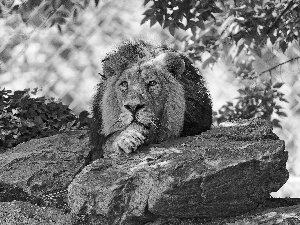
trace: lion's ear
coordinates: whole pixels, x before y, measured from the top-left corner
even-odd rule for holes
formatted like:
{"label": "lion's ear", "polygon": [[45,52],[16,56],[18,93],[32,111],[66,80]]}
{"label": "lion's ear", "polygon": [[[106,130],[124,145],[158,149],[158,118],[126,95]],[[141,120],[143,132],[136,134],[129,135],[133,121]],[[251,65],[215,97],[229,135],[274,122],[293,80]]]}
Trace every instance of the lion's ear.
{"label": "lion's ear", "polygon": [[168,53],[163,53],[157,56],[154,60],[154,62],[166,68],[170,73],[174,74],[176,78],[180,78],[183,73],[185,70],[185,65],[184,61],[178,53],[170,52],[166,52]]}

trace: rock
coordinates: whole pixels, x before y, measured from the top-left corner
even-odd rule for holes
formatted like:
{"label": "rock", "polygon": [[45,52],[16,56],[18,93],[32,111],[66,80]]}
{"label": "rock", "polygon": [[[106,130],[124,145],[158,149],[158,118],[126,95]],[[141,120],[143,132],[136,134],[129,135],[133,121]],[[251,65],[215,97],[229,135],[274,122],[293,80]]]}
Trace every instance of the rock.
{"label": "rock", "polygon": [[85,221],[98,221],[103,224],[143,224],[154,221],[158,218],[165,217],[213,219],[217,217],[222,218],[241,214],[255,209],[270,197],[270,193],[278,190],[288,179],[288,172],[285,168],[288,154],[285,150],[284,143],[273,133],[271,124],[262,120],[256,119],[247,121],[240,121],[227,127],[219,127],[206,132],[198,136],[182,138],[161,144],[143,148],[139,152],[110,159],[100,159],[85,167],[81,173],[77,175],[70,185],[68,198],[73,218],[85,215]]}
{"label": "rock", "polygon": [[[31,140],[25,143],[20,144],[4,153],[0,156],[0,201],[25,200],[32,202],[46,202],[48,196],[53,196],[53,193],[63,193],[77,173],[79,173],[86,164],[85,159],[90,151],[88,137],[85,131],[71,131],[45,138]],[[66,202],[66,191],[64,197]]]}
{"label": "rock", "polygon": [[45,207],[39,207],[26,202],[16,201],[11,202],[0,202],[0,224],[7,225],[42,225],[71,225],[71,219],[70,215],[62,213],[62,212],[56,209],[49,208]]}
{"label": "rock", "polygon": [[260,119],[241,120],[243,119],[231,122],[222,122],[217,130],[213,129],[206,132],[202,134],[203,137],[208,138],[216,138],[220,137],[227,138],[233,140],[240,141],[255,140],[259,140],[268,139],[277,140],[279,139],[277,135],[272,132],[273,128],[270,122]]}
{"label": "rock", "polygon": [[226,225],[235,225],[233,224],[240,225],[238,224],[245,225],[245,224],[254,225],[268,224],[273,225],[291,225],[300,224],[300,205],[296,205],[287,207],[281,207],[274,209],[268,209],[258,213],[259,212],[248,213],[244,215],[230,218],[223,219],[214,219],[210,221],[207,221],[199,219],[188,219],[166,218],[160,218],[153,222],[148,223],[145,225],[221,225],[219,224]]}
{"label": "rock", "polygon": [[21,201],[29,201],[31,200],[31,196],[27,193],[25,192],[20,188],[16,186],[4,183],[0,183],[0,202],[5,202],[12,201],[16,199],[17,199]]}
{"label": "rock", "polygon": [[[273,224],[271,225],[279,224],[283,225],[284,224],[288,225],[288,224],[292,225],[293,224],[300,224],[300,205],[296,205],[294,206],[286,207],[282,207],[275,209],[269,209],[261,213],[259,213],[252,215],[248,215],[239,217],[225,221],[225,224],[232,224],[233,220],[236,224],[250,224],[250,223],[254,225],[265,224]],[[213,223],[216,224],[218,223]]]}

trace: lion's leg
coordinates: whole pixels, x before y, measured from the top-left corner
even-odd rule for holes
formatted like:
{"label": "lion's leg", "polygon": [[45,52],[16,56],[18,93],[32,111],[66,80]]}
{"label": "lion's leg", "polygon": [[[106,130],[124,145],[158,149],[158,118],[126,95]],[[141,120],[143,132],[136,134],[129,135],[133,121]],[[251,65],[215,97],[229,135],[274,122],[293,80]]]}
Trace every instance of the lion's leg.
{"label": "lion's leg", "polygon": [[105,155],[116,154],[120,154],[121,152],[130,153],[136,151],[138,147],[145,143],[147,136],[149,132],[146,128],[137,124],[134,123],[130,125],[123,131],[119,132],[117,132],[109,137],[106,142],[104,150],[105,151]]}

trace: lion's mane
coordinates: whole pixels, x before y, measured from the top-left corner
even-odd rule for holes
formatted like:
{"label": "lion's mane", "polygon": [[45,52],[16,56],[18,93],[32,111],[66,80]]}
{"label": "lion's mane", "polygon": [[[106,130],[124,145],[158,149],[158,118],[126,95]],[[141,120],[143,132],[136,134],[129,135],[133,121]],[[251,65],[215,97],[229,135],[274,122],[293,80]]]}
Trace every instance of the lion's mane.
{"label": "lion's mane", "polygon": [[210,95],[206,87],[205,80],[200,72],[185,55],[165,46],[154,46],[141,40],[137,41],[128,41],[124,42],[115,50],[107,55],[103,60],[103,78],[96,87],[97,91],[93,98],[92,112],[93,118],[91,133],[91,143],[98,152],[107,138],[110,134],[111,128],[119,120],[120,110],[116,102],[117,100],[114,91],[113,85],[123,71],[133,65],[141,61],[141,59],[148,61],[152,61],[158,68],[163,67],[168,71],[167,82],[167,99],[165,103],[162,117],[160,118],[162,126],[164,130],[159,135],[158,142],[180,136],[190,136],[199,134],[204,131],[210,129],[212,122],[212,108]]}

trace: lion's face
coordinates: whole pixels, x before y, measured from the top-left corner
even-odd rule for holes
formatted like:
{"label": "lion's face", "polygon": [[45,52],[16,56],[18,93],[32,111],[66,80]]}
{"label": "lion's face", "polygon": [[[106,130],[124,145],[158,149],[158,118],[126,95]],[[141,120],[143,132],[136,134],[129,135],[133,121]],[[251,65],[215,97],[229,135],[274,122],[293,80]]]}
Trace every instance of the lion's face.
{"label": "lion's face", "polygon": [[115,85],[115,90],[117,95],[118,105],[121,111],[120,119],[124,125],[128,125],[134,122],[150,128],[152,126],[158,126],[159,120],[161,117],[163,111],[163,107],[166,99],[165,92],[165,86],[163,80],[163,76],[158,76],[158,72],[153,65],[146,64],[136,65],[124,71],[117,81]]}
{"label": "lion's face", "polygon": [[154,59],[142,62],[137,62],[132,65],[117,75],[108,78],[102,100],[102,116],[103,124],[102,131],[106,136],[118,131],[122,131],[132,124],[141,126],[149,130],[149,140],[150,142],[163,140],[174,136],[178,136],[183,125],[184,113],[185,108],[184,91],[182,85],[178,82],[165,64],[160,64],[165,60],[161,56]]}
{"label": "lion's face", "polygon": [[[146,62],[142,63],[137,63],[125,70],[116,78],[111,82],[114,95],[115,106],[114,104],[114,111],[117,111],[118,115],[111,119],[109,123],[113,122],[112,126],[108,126],[112,129],[105,131],[106,135],[119,130],[124,130],[129,124],[135,123],[145,127],[148,129],[155,129],[159,126],[162,115],[167,95],[166,94],[167,86],[165,77],[163,72],[154,65],[153,62]],[[112,92],[106,95],[112,96]],[[110,99],[104,99],[105,102]]]}

